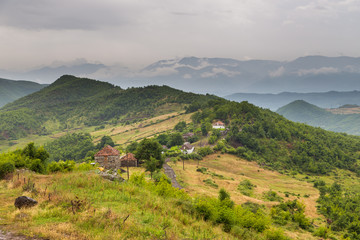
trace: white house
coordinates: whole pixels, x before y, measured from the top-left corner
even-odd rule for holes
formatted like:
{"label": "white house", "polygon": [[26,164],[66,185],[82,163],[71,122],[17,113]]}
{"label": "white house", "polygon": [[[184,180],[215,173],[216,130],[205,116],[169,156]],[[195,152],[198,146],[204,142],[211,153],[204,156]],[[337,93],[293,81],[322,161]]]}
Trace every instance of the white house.
{"label": "white house", "polygon": [[225,129],[225,124],[223,122],[219,121],[218,121],[214,123],[213,123],[212,127],[215,129]]}
{"label": "white house", "polygon": [[188,154],[192,153],[194,151],[195,147],[190,144],[189,142],[185,142],[181,148],[180,148],[183,153]]}

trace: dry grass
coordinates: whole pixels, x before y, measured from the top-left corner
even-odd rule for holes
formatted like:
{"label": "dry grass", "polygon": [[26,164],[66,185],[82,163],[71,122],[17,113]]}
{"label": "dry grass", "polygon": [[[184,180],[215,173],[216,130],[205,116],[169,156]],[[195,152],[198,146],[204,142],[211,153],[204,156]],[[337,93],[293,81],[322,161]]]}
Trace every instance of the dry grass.
{"label": "dry grass", "polygon": [[116,144],[127,144],[134,141],[148,137],[151,137],[162,132],[164,132],[174,128],[174,127],[178,122],[183,121],[190,122],[190,118],[191,114],[185,114],[171,113],[156,117],[134,124],[130,125],[113,127],[90,133],[95,137],[95,142],[100,140],[102,136],[106,135],[111,136]]}
{"label": "dry grass", "polygon": [[105,125],[105,129],[95,130],[95,127],[82,127],[70,130],[66,132],[54,132],[53,134],[45,136],[30,135],[25,138],[18,139],[13,141],[11,146],[9,145],[10,141],[0,140],[0,152],[13,151],[19,148],[23,148],[30,142],[35,142],[36,145],[43,145],[48,142],[70,133],[84,132],[89,133],[94,137],[94,142],[96,143],[105,135],[111,136],[116,144],[127,144],[135,140],[138,140],[147,137],[151,137],[159,133],[172,129],[180,121],[191,122],[190,118],[191,114],[184,114],[184,111],[180,111],[176,113],[168,113],[133,124],[129,125]]}
{"label": "dry grass", "polygon": [[[262,199],[263,192],[271,190],[275,191],[286,200],[292,200],[298,197],[293,196],[285,197],[285,192],[289,192],[301,195],[298,199],[306,205],[305,214],[311,218],[317,218],[321,217],[316,212],[316,201],[319,196],[318,190],[313,188],[312,184],[284,175],[274,171],[266,170],[261,168],[254,162],[250,162],[228,154],[212,154],[200,161],[199,167],[206,167],[211,172],[224,176],[225,179],[201,173],[196,171],[198,162],[196,161],[185,161],[185,172],[182,168],[182,163],[170,164],[174,169],[179,180],[185,183],[185,189],[190,195],[203,194],[213,197],[217,197],[220,188],[226,189],[230,194],[232,199],[239,204],[249,201],[264,205],[270,207],[278,203],[266,201]],[[247,179],[257,186],[254,191],[254,195],[250,197],[243,195],[237,189],[240,181]],[[209,178],[219,185],[218,189],[207,185],[202,181]],[[304,197],[305,194],[311,195],[308,198]]]}

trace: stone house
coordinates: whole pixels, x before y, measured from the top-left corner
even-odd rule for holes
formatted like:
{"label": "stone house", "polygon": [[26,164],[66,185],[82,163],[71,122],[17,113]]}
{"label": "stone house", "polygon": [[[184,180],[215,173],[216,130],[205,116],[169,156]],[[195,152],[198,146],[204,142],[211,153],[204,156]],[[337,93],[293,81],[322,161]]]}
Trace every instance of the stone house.
{"label": "stone house", "polygon": [[180,148],[183,153],[188,154],[193,153],[194,149],[196,148],[188,142],[185,142],[182,146],[181,148]]}
{"label": "stone house", "polygon": [[120,158],[121,166],[122,167],[138,167],[138,161],[135,157],[133,153],[128,153]]}
{"label": "stone house", "polygon": [[118,169],[121,167],[120,156],[120,152],[109,145],[106,146],[94,155],[95,161],[97,163],[102,167],[106,169]]}
{"label": "stone house", "polygon": [[214,123],[213,122],[212,127],[215,129],[225,129],[225,124],[223,122],[219,121],[218,121]]}

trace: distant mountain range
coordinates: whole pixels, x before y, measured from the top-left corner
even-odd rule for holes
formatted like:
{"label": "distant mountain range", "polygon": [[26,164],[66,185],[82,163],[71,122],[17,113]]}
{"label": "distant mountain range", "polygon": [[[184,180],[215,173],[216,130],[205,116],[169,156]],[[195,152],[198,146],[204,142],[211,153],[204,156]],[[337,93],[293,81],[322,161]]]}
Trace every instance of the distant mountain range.
{"label": "distant mountain range", "polygon": [[207,58],[189,57],[158,61],[140,70],[132,71],[123,66],[108,66],[98,63],[89,63],[85,60],[74,63],[41,68],[23,73],[12,73],[0,71],[1,76],[14,79],[27,79],[42,82],[50,82],[64,74],[70,74],[78,76],[94,78],[113,83],[124,88],[136,86],[154,85],[168,85],[182,90],[200,93],[211,93],[223,96],[238,92],[249,93],[307,92],[346,91],[360,90],[360,58],[348,57],[307,56],[298,58],[292,61],[252,60],[243,61],[225,58]]}
{"label": "distant mountain range", "polygon": [[324,128],[322,129],[338,132],[344,132],[350,134],[356,135],[360,135],[360,114],[334,114],[330,112],[302,100],[298,100],[279,108],[276,112],[292,121],[298,122],[305,123],[312,126],[319,127]]}
{"label": "distant mountain range", "polygon": [[360,105],[360,91],[353,91],[345,92],[332,91],[328,92],[306,93],[284,92],[277,94],[268,94],[246,93],[238,93],[229,95],[224,97],[229,100],[241,102],[242,101],[247,101],[256,105],[264,108],[268,108],[273,111],[275,111],[279,108],[296,100],[303,100],[309,103],[313,104],[322,108],[336,108],[348,104],[355,104]]}
{"label": "distant mountain range", "polygon": [[46,86],[46,85],[28,81],[16,81],[5,79],[1,79],[0,77],[0,107],[1,107],[8,103],[39,90]]}

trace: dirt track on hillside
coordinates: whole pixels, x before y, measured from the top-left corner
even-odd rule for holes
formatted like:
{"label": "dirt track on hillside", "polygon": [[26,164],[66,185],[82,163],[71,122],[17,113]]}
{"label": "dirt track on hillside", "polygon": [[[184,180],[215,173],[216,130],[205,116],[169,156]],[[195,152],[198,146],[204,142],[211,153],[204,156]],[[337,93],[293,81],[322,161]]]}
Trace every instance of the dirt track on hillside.
{"label": "dirt track on hillside", "polygon": [[166,163],[170,160],[168,159],[166,159],[165,163],[163,165],[164,171],[167,176],[171,179],[172,186],[179,189],[180,189],[184,188],[177,182],[175,173],[174,170]]}

